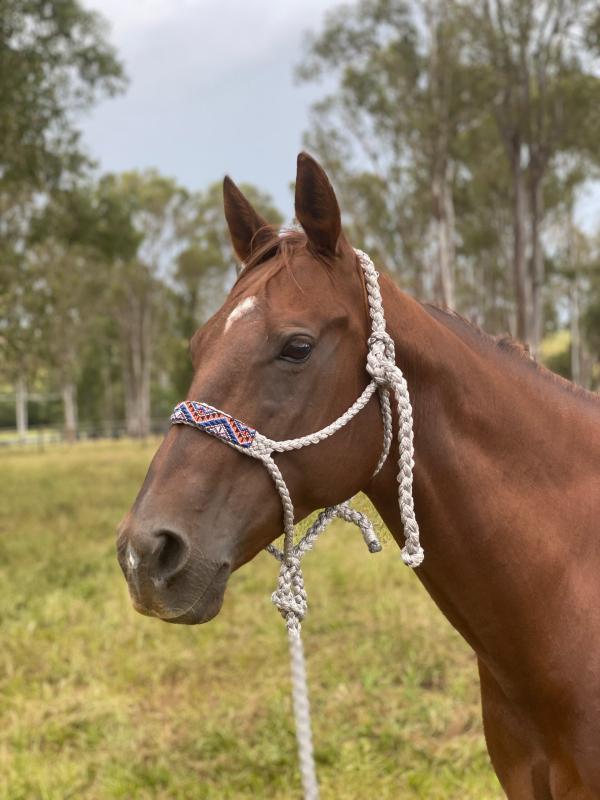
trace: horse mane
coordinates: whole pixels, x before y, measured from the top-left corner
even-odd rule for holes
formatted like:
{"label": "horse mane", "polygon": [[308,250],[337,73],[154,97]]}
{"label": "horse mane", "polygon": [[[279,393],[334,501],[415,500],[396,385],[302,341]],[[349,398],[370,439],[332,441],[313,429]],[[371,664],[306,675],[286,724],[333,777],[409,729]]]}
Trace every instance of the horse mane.
{"label": "horse mane", "polygon": [[577,385],[549,369],[535,360],[531,354],[527,345],[520,342],[508,334],[494,336],[487,333],[478,326],[453,310],[430,303],[422,303],[423,307],[433,316],[455,332],[464,339],[461,333],[471,334],[472,338],[490,350],[503,353],[522,362],[533,372],[572,394],[597,403],[600,399],[600,395]]}

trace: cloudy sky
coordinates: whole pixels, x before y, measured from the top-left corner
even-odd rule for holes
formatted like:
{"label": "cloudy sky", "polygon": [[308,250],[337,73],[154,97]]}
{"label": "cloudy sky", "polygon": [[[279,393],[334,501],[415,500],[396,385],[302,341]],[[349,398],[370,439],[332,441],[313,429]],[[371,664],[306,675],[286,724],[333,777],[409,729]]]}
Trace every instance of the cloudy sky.
{"label": "cloudy sky", "polygon": [[[87,5],[101,12],[111,25],[111,38],[125,63],[131,83],[125,96],[103,102],[83,121],[85,140],[104,171],[115,171],[153,166],[191,189],[199,189],[228,173],[237,181],[250,181],[270,192],[286,217],[292,218],[292,203],[289,185],[294,177],[296,153],[301,149],[302,135],[309,125],[308,108],[325,90],[317,85],[296,85],[292,71],[301,58],[306,30],[320,31],[325,13],[342,0],[85,0]],[[578,204],[578,219],[589,230],[596,230],[600,216],[600,186],[596,181]]]}
{"label": "cloudy sky", "polygon": [[101,169],[113,171],[154,166],[192,189],[201,188],[228,173],[237,181],[251,181],[270,192],[286,216],[293,215],[289,183],[294,179],[295,159],[308,123],[308,107],[324,90],[317,86],[297,86],[292,71],[302,56],[304,35],[308,29],[319,30],[326,11],[340,0],[129,0],[86,0],[87,5],[101,12],[111,25],[111,39],[124,61],[130,80],[128,91],[121,97],[103,102],[83,121],[84,136],[92,155],[100,161]]}

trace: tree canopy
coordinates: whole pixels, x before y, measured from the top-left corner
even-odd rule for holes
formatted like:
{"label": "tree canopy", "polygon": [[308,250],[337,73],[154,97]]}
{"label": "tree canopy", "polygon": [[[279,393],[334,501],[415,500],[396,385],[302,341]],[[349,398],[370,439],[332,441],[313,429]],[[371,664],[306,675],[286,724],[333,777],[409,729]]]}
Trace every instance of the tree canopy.
{"label": "tree canopy", "polygon": [[[492,333],[516,335],[551,366],[585,386],[600,385],[600,235],[578,228],[575,211],[589,181],[600,176],[600,15],[595,0],[356,0],[330,10],[321,29],[308,33],[298,80],[324,83],[323,96],[314,104],[305,138],[307,146],[325,165],[337,189],[349,238],[419,298],[451,306]],[[194,190],[152,169],[102,175],[88,157],[79,130],[81,113],[100,100],[124,91],[127,81],[104,19],[78,0],[1,0],[0,31],[0,379],[23,430],[28,410],[37,421],[62,420],[67,436],[75,436],[80,424],[100,424],[105,432],[122,425],[131,435],[145,435],[190,384],[187,339],[216,309],[236,276],[236,262],[223,213],[220,182]],[[254,185],[240,186],[260,214],[276,225],[283,221],[270,196]],[[0,423],[14,420],[12,407],[0,404]],[[27,393],[52,400],[27,403]]]}
{"label": "tree canopy", "polygon": [[394,0],[361,0],[330,10],[322,30],[309,36],[297,76],[304,81],[327,79],[328,92],[314,106],[306,143],[336,175],[353,234],[417,294],[452,306],[493,330],[503,327],[538,351],[543,336],[558,317],[548,309],[559,286],[546,271],[559,244],[555,221],[564,209],[564,200],[597,173],[599,159],[600,87],[597,4],[590,0]]}
{"label": "tree canopy", "polygon": [[98,14],[85,8],[79,0],[2,0],[0,16],[0,189],[27,184],[37,189],[49,183],[56,183],[66,173],[78,172],[87,160],[81,145],[76,116],[101,97],[114,95],[125,87],[124,70],[115,50],[107,41],[107,24]]}

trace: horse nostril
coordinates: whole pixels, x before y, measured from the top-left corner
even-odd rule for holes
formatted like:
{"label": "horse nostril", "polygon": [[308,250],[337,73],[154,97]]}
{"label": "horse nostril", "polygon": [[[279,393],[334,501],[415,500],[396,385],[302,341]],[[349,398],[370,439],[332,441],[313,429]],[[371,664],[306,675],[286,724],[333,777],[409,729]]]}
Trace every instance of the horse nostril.
{"label": "horse nostril", "polygon": [[159,545],[155,553],[155,580],[162,582],[173,577],[182,570],[187,562],[189,555],[189,547],[186,541],[181,535],[169,530],[162,530],[156,535],[159,541]]}

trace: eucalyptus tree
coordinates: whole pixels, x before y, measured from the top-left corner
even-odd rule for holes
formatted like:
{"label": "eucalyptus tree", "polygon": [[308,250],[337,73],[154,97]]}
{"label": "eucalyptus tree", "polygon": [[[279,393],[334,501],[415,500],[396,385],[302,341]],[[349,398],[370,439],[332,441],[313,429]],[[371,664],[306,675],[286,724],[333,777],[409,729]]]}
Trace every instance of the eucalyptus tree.
{"label": "eucalyptus tree", "polygon": [[35,373],[38,361],[36,331],[33,321],[35,317],[33,306],[36,299],[31,278],[24,267],[23,242],[27,233],[30,212],[30,208],[24,196],[19,198],[20,202],[8,202],[7,195],[0,192],[0,380],[14,387],[15,403],[15,413],[18,435],[22,440],[26,437],[28,425],[28,385]]}
{"label": "eucalyptus tree", "polygon": [[40,343],[39,330],[36,323],[39,318],[39,299],[35,291],[33,276],[24,266],[23,254],[11,248],[4,248],[1,255],[0,284],[0,379],[14,388],[16,425],[19,438],[25,440],[28,427],[28,386],[35,375],[40,363]]}
{"label": "eucalyptus tree", "polygon": [[27,252],[26,257],[30,265],[30,272],[35,276],[36,292],[38,308],[36,321],[40,338],[38,350],[45,367],[58,383],[63,407],[63,426],[65,438],[70,441],[76,438],[78,426],[77,380],[81,365],[81,352],[92,316],[98,310],[103,288],[94,251],[87,247],[73,245],[69,246],[55,238],[49,238]]}
{"label": "eucalyptus tree", "polygon": [[89,336],[97,334],[98,326],[94,325],[95,317],[113,315],[113,275],[117,262],[132,259],[141,241],[122,198],[106,191],[102,181],[98,184],[88,181],[67,188],[55,189],[30,220],[27,244],[22,261],[32,288],[36,310],[31,320],[38,333],[38,352],[59,388],[63,406],[65,436],[70,440],[77,434],[78,414],[77,384],[83,365],[82,360]]}
{"label": "eucalyptus tree", "polygon": [[[185,214],[180,215],[178,226],[179,235],[185,244],[176,257],[172,276],[175,293],[174,301],[177,309],[176,327],[178,335],[178,343],[174,353],[172,378],[179,392],[186,392],[191,378],[191,366],[189,362],[187,346],[190,336],[222,303],[224,296],[236,277],[236,261],[223,211],[222,183],[215,182],[202,191],[190,195]],[[256,210],[273,225],[282,225],[283,218],[270,196],[252,184],[241,183],[240,188]]]}
{"label": "eucalyptus tree", "polygon": [[480,70],[483,102],[493,116],[502,145],[511,180],[514,278],[517,336],[537,350],[543,333],[544,273],[545,260],[542,236],[547,185],[556,171],[568,172],[572,160],[586,160],[589,172],[600,159],[597,131],[600,124],[600,78],[587,34],[592,30],[598,5],[592,0],[465,0],[460,4],[460,16],[468,33],[470,62]]}
{"label": "eucalyptus tree", "polygon": [[0,19],[0,102],[3,112],[0,116],[0,189],[5,192],[9,186],[29,184],[39,188],[58,181],[65,171],[77,171],[85,159],[81,149],[76,123],[78,115],[102,96],[113,95],[124,88],[124,71],[115,50],[108,41],[107,24],[100,15],[90,10],[79,0],[61,0],[55,3],[44,0],[2,0]]}
{"label": "eucalyptus tree", "polygon": [[321,32],[308,38],[306,57],[298,72],[302,80],[333,79],[335,90],[315,105],[306,144],[317,152],[336,177],[356,240],[367,245],[384,265],[401,264],[404,284],[445,303],[454,301],[459,310],[495,329],[507,327],[536,351],[544,330],[545,266],[548,256],[543,234],[549,213],[573,185],[594,174],[600,159],[600,80],[598,72],[600,13],[594,0],[415,0],[363,0],[331,11]]}
{"label": "eucalyptus tree", "polygon": [[164,302],[164,286],[173,264],[184,244],[180,234],[181,218],[185,214],[189,197],[187,192],[174,181],[153,170],[142,172],[135,171],[106,176],[100,183],[99,194],[108,206],[119,210],[123,225],[122,246],[110,248],[110,243],[102,238],[105,253],[111,264],[111,298],[120,333],[123,383],[127,432],[133,436],[144,436],[150,431],[151,415],[151,383],[154,351],[165,315]]}
{"label": "eucalyptus tree", "polygon": [[600,260],[596,263],[596,268],[591,285],[591,289],[586,309],[582,316],[582,329],[586,338],[587,344],[590,350],[590,386],[597,391],[600,389]]}
{"label": "eucalyptus tree", "polygon": [[[189,328],[184,333],[189,336],[221,303],[223,295],[235,278],[236,262],[223,211],[222,183],[217,181],[205,189],[190,196],[187,213],[180,219],[179,234],[186,242],[186,246],[178,255],[174,276],[176,284],[186,301]],[[241,183],[240,188],[256,210],[273,225],[282,225],[283,218],[270,196],[253,185]]]}
{"label": "eucalyptus tree", "polygon": [[[359,218],[368,219],[368,226],[360,232],[383,263],[403,265],[405,273],[410,266],[416,286],[448,305],[455,306],[455,267],[456,229],[454,193],[459,170],[458,145],[461,132],[479,112],[474,100],[472,75],[463,62],[464,37],[451,3],[440,0],[419,0],[413,4],[399,0],[361,0],[354,6],[335,8],[327,17],[323,31],[308,38],[306,59],[297,72],[303,81],[335,76],[335,91],[315,106],[307,145],[317,152],[338,180],[345,204],[355,211],[352,221],[360,227]],[[370,217],[363,201],[366,195],[375,211]]]}
{"label": "eucalyptus tree", "polygon": [[38,359],[35,352],[37,338],[29,309],[37,303],[24,256],[27,234],[27,221],[42,195],[84,169],[88,161],[81,144],[77,122],[81,113],[102,97],[111,96],[123,90],[125,83],[123,67],[108,39],[107,25],[100,15],[86,8],[80,0],[49,2],[45,0],[2,0],[0,12],[0,197],[0,277],[6,302],[2,315],[3,372],[15,383],[17,402],[17,420],[23,433],[26,427],[26,388]]}

